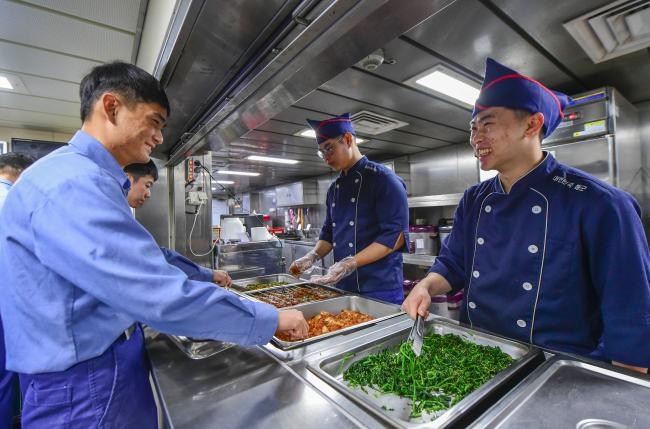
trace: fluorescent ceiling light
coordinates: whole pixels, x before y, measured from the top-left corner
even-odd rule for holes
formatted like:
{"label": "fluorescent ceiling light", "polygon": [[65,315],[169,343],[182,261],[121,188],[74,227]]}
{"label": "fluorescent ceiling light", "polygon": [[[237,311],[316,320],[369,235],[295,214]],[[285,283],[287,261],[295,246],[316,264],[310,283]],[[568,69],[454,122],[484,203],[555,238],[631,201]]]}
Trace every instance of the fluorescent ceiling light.
{"label": "fluorescent ceiling light", "polygon": [[286,164],[296,164],[300,161],[297,160],[280,158],[263,156],[253,155],[251,155],[247,157],[248,160],[257,161],[268,162]]}
{"label": "fluorescent ceiling light", "polygon": [[295,134],[296,135],[303,137],[310,138],[316,138],[316,134],[314,130],[310,128],[302,130]]}
{"label": "fluorescent ceiling light", "polygon": [[363,143],[369,140],[357,137],[356,139],[356,143],[359,144]]}
{"label": "fluorescent ceiling light", "polygon": [[436,70],[419,78],[414,82],[421,86],[446,95],[461,101],[469,105],[473,105],[480,94],[480,90],[440,70]]}
{"label": "fluorescent ceiling light", "polygon": [[8,78],[4,76],[0,76],[0,88],[5,89],[13,90],[14,89],[10,82],[9,82]]}
{"label": "fluorescent ceiling light", "polygon": [[217,173],[219,174],[232,175],[253,176],[258,176],[261,174],[257,172],[236,171],[230,170],[218,170]]}
{"label": "fluorescent ceiling light", "polygon": [[234,181],[224,180],[217,180],[216,183],[221,184],[227,184],[229,185],[234,184]]}

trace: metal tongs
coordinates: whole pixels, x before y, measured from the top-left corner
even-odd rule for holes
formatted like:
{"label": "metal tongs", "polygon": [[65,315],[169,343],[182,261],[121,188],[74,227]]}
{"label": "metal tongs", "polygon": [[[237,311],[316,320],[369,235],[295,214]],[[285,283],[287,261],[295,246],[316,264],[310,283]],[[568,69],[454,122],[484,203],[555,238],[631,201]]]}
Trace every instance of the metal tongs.
{"label": "metal tongs", "polygon": [[411,342],[411,347],[415,355],[419,357],[421,354],[423,345],[424,323],[424,319],[418,314],[411,330],[408,338]]}

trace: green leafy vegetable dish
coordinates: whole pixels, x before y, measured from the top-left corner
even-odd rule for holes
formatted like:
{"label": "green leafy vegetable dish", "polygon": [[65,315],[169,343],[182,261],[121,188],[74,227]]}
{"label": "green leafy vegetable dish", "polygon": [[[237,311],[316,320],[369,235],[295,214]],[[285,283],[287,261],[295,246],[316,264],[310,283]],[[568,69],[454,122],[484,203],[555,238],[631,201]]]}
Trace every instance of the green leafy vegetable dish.
{"label": "green leafy vegetable dish", "polygon": [[411,418],[420,417],[423,412],[432,413],[448,409],[512,364],[513,359],[497,347],[478,345],[452,334],[442,335],[432,334],[425,337],[421,356],[416,357],[411,348],[410,342],[406,341],[400,344],[399,350],[387,349],[352,363],[343,375],[343,379],[351,388],[358,387],[367,393],[366,387],[372,388],[383,394],[395,394],[411,400]]}
{"label": "green leafy vegetable dish", "polygon": [[258,283],[251,283],[246,286],[247,291],[248,290],[257,290],[264,289],[277,286],[283,286],[289,284],[288,282],[284,282],[280,281],[280,282]]}

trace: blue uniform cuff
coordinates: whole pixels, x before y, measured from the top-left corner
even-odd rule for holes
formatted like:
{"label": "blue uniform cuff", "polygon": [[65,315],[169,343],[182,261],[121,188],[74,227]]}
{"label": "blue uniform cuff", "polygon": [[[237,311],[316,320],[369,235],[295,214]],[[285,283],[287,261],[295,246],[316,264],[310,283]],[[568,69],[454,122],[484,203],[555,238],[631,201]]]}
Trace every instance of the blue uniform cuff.
{"label": "blue uniform cuff", "polygon": [[250,333],[246,341],[241,343],[243,345],[263,345],[268,343],[272,339],[277,329],[279,321],[279,311],[273,306],[269,304],[254,302],[256,316]]}
{"label": "blue uniform cuff", "polygon": [[209,268],[199,266],[199,273],[198,277],[200,277],[194,280],[197,280],[207,282],[213,282],[213,270]]}

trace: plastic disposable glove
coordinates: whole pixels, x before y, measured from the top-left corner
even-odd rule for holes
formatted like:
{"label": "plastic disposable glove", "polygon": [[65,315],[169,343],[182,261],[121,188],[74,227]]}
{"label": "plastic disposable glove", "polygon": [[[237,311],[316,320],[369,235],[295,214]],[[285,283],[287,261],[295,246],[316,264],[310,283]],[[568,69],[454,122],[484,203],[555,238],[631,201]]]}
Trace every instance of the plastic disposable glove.
{"label": "plastic disposable glove", "polygon": [[313,249],[302,257],[294,261],[291,265],[289,269],[290,273],[295,277],[299,277],[303,273],[312,267],[314,263],[320,259],[320,257]]}
{"label": "plastic disposable glove", "polygon": [[333,285],[337,283],[342,279],[354,272],[357,267],[357,262],[353,256],[348,256],[330,267],[325,275],[315,275],[310,278],[310,282],[322,285]]}

